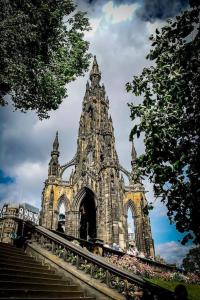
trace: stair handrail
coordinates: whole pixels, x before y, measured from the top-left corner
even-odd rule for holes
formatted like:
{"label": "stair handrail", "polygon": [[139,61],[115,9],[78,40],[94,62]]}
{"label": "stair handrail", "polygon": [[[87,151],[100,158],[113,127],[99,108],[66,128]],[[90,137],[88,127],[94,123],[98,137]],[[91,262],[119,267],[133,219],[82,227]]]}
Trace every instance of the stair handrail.
{"label": "stair handrail", "polygon": [[[109,247],[104,246],[103,243],[99,244],[98,241],[86,240],[81,239],[70,235],[67,235],[66,233],[55,231],[57,230],[51,230],[51,231],[69,241],[76,240],[78,243],[87,248],[94,246],[94,244],[98,244],[98,247],[102,249],[102,256],[111,255],[116,255],[120,257],[126,255],[126,252],[113,249]],[[178,268],[176,266],[163,263],[153,260],[149,259],[145,257],[136,256],[129,254],[129,256],[134,257],[141,262],[160,269],[165,270],[182,272],[183,271]]]}
{"label": "stair handrail", "polygon": [[141,299],[139,298],[135,298],[135,292],[137,295],[138,291],[144,291],[152,295],[156,295],[158,297],[156,299],[168,300],[173,299],[173,293],[167,290],[149,282],[134,274],[132,274],[128,271],[123,270],[109,263],[103,258],[94,254],[83,248],[73,243],[68,241],[60,236],[41,226],[35,226],[35,229],[33,233],[33,240],[37,243],[43,248],[44,248],[63,259],[67,262],[73,264],[78,269],[90,275],[91,277],[101,281],[101,282],[106,284],[110,288],[115,289],[119,292],[123,294],[127,299]]}

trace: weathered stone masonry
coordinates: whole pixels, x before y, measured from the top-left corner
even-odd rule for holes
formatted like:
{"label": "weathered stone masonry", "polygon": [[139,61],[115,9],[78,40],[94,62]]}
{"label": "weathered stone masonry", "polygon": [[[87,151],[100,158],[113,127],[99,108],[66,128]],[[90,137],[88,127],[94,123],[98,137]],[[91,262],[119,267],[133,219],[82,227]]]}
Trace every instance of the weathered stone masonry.
{"label": "weathered stone masonry", "polygon": [[[101,75],[95,56],[90,74],[90,85],[87,81],[85,95],[83,100],[82,109],[82,113],[80,119],[77,146],[77,151],[73,159],[63,166],[59,166],[59,149],[58,132],[56,135],[53,145],[49,167],[48,178],[45,183],[42,196],[42,202],[41,225],[51,229],[57,229],[59,207],[63,202],[65,206],[65,229],[66,233],[78,237],[86,230],[88,236],[101,239],[107,244],[117,243],[123,248],[128,247],[128,231],[127,216],[128,208],[130,207],[134,216],[136,247],[147,255],[154,256],[154,250],[149,217],[143,213],[143,208],[148,204],[145,195],[145,190],[142,184],[134,179],[134,173],[136,154],[134,144],[132,148],[132,171],[129,172],[120,165],[115,146],[114,130],[111,116],[108,115],[109,105],[109,101],[106,95],[104,85],[100,85]],[[69,181],[64,181],[62,178],[64,171],[71,166],[75,167],[70,176]],[[125,186],[122,173],[129,177],[129,185]]]}

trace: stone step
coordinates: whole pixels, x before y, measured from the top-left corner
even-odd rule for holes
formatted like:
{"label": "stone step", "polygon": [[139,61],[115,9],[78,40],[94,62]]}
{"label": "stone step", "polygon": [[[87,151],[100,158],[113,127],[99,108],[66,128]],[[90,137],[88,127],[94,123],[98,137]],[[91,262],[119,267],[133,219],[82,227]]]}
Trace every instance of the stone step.
{"label": "stone step", "polygon": [[81,291],[76,291],[56,290],[48,290],[50,289],[44,290],[32,289],[28,290],[20,289],[12,288],[14,289],[2,289],[1,287],[0,292],[0,299],[4,298],[9,297],[10,299],[17,296],[17,297],[22,298],[28,299],[33,298],[47,298],[49,299],[57,297],[59,299],[62,297],[67,297],[70,299],[72,299],[72,297],[75,297],[80,299],[80,297],[84,297],[84,293]]}
{"label": "stone step", "polygon": [[41,277],[35,276],[35,274],[27,275],[22,275],[14,274],[10,275],[6,274],[0,274],[0,285],[2,281],[3,282],[12,282],[16,283],[17,281],[27,283],[38,283],[53,284],[58,283],[56,284],[61,284],[65,285],[66,284],[70,284],[70,280],[66,279],[65,280],[58,278],[43,277],[45,276]]}
{"label": "stone step", "polygon": [[3,300],[17,299],[44,300],[79,300],[83,299],[88,300],[95,300],[95,297],[86,296],[82,288],[77,285],[73,284],[71,279],[64,278],[60,275],[57,275],[54,270],[50,270],[48,266],[43,266],[40,262],[36,262],[33,258],[27,256],[22,249],[18,249],[11,245],[7,245],[0,243],[0,299]]}
{"label": "stone step", "polygon": [[[64,284],[58,283],[50,283],[52,284],[44,283],[26,282],[20,280],[16,280],[18,281],[15,281],[15,286],[14,288],[17,290],[41,290],[58,291],[79,291],[81,292],[79,287],[76,285],[67,285],[67,283],[65,281]],[[5,290],[13,288],[13,281],[1,281],[0,284],[0,290],[3,289]]]}
{"label": "stone step", "polygon": [[1,246],[8,247],[13,247],[13,245],[9,243],[0,242],[0,246],[3,245]]}
{"label": "stone step", "polygon": [[24,253],[24,250],[22,248],[18,248],[12,245],[0,243],[0,254],[1,252],[1,251],[5,250],[6,251],[9,253],[13,252],[21,254],[22,253]]}
{"label": "stone step", "polygon": [[22,259],[24,263],[24,261],[29,262],[36,262],[34,258],[26,256],[27,255],[12,255],[5,253],[0,253],[0,261],[6,261],[4,260],[9,261],[7,260],[12,261],[16,261],[16,262],[20,261],[21,263]]}
{"label": "stone step", "polygon": [[0,242],[0,247],[9,248],[13,248],[11,249],[15,248],[15,246],[11,244],[7,243],[4,243]]}
{"label": "stone step", "polygon": [[5,274],[10,275],[15,274],[20,275],[31,276],[44,277],[48,277],[53,278],[59,277],[56,273],[55,275],[55,271],[51,270],[43,270],[37,269],[33,270],[32,268],[29,270],[28,271],[25,267],[24,270],[20,270],[13,267],[7,267],[9,266],[2,268],[1,266],[0,270],[0,274]]}
{"label": "stone step", "polygon": [[46,266],[41,265],[36,263],[37,262],[28,263],[30,262],[22,262],[24,261],[18,262],[1,261],[0,262],[0,267],[5,269],[5,267],[11,268],[14,267],[21,270],[23,269],[24,270],[47,270],[50,269]]}
{"label": "stone step", "polygon": [[[21,267],[23,261],[23,265],[28,267],[31,266],[35,265],[39,267],[39,266],[42,267],[44,266],[42,264],[37,262],[33,259],[29,260],[28,258],[28,260],[24,259],[23,258],[19,260],[18,258],[16,261],[12,258],[6,257],[4,260],[3,257],[2,258],[0,254],[0,264],[4,263],[5,262],[9,264],[11,263],[12,264],[17,266],[20,265]],[[27,259],[27,256],[26,257]]]}

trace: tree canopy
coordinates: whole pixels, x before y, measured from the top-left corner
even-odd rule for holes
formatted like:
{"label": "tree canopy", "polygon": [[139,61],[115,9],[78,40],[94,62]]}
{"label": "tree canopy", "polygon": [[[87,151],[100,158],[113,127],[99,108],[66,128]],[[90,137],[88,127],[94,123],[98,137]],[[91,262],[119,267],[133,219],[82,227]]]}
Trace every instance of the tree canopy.
{"label": "tree canopy", "polygon": [[150,52],[146,58],[155,62],[151,67],[143,69],[141,75],[133,77],[133,81],[127,84],[127,91],[131,91],[136,96],[142,96],[142,103],[138,105],[130,104],[131,116],[132,120],[138,119],[138,123],[133,128],[130,135],[130,139],[133,139],[135,135],[139,138],[142,132],[144,133],[145,154],[137,158],[138,174],[147,175],[153,184],[155,196],[160,198],[166,205],[168,210],[167,214],[171,221],[175,223],[178,231],[185,234],[182,243],[186,243],[190,238],[196,243],[200,243],[200,165],[199,161],[200,155],[200,52],[200,1],[190,0],[190,7],[179,15],[173,20],[168,20],[167,24],[150,37],[152,43]]}
{"label": "tree canopy", "polygon": [[198,246],[198,247],[190,249],[190,250],[186,256],[183,260],[183,261],[182,265],[185,271],[189,272],[193,272],[199,274],[200,274],[200,246]]}
{"label": "tree canopy", "polygon": [[88,52],[88,42],[84,40],[84,32],[90,29],[88,20],[84,12],[75,11],[74,1],[68,0],[0,0],[0,4],[1,8],[0,13],[0,76],[0,102],[2,106],[8,103],[5,100],[5,95],[10,94],[14,107],[24,112],[27,110],[36,110],[40,119],[48,117],[48,111],[57,109],[62,100],[66,95],[66,84],[74,80],[78,76],[83,75],[84,71],[88,69],[90,55]]}

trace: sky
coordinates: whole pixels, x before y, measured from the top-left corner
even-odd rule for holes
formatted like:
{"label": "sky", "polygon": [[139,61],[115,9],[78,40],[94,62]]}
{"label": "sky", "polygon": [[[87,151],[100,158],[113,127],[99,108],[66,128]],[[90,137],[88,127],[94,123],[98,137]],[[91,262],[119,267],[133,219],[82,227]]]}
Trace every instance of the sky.
{"label": "sky", "polygon": [[[105,86],[106,92],[110,101],[110,112],[113,121],[116,147],[120,162],[126,169],[131,170],[131,144],[129,140],[129,134],[133,124],[130,118],[130,111],[126,103],[141,101],[126,93],[125,84],[131,80],[133,76],[141,73],[142,69],[151,64],[145,58],[150,49],[150,42],[148,38],[154,32],[157,27],[162,27],[168,18],[172,18],[187,6],[187,0],[146,0],[124,1],[114,0],[110,1],[98,0],[78,0],[77,4],[79,9],[87,12],[92,29],[84,36],[90,43],[90,52],[96,56],[102,75],[102,82]],[[42,188],[48,173],[48,164],[53,140],[58,129],[59,134],[60,150],[60,165],[68,162],[75,155],[79,122],[86,83],[89,77],[87,72],[84,77],[80,77],[74,82],[68,85],[68,96],[60,106],[58,110],[50,113],[50,119],[41,121],[34,112],[22,113],[14,110],[11,105],[0,109],[0,118],[1,122],[0,137],[0,205],[6,202],[27,202],[40,208]],[[176,230],[174,225],[170,225],[166,214],[167,208],[154,198],[151,184],[145,180],[146,195],[149,202],[154,201],[154,208],[150,215],[156,254],[160,255],[170,263],[180,263],[191,246],[181,246],[179,242],[181,235]],[[135,141],[136,153],[141,154],[144,150],[143,141],[140,139]]]}

